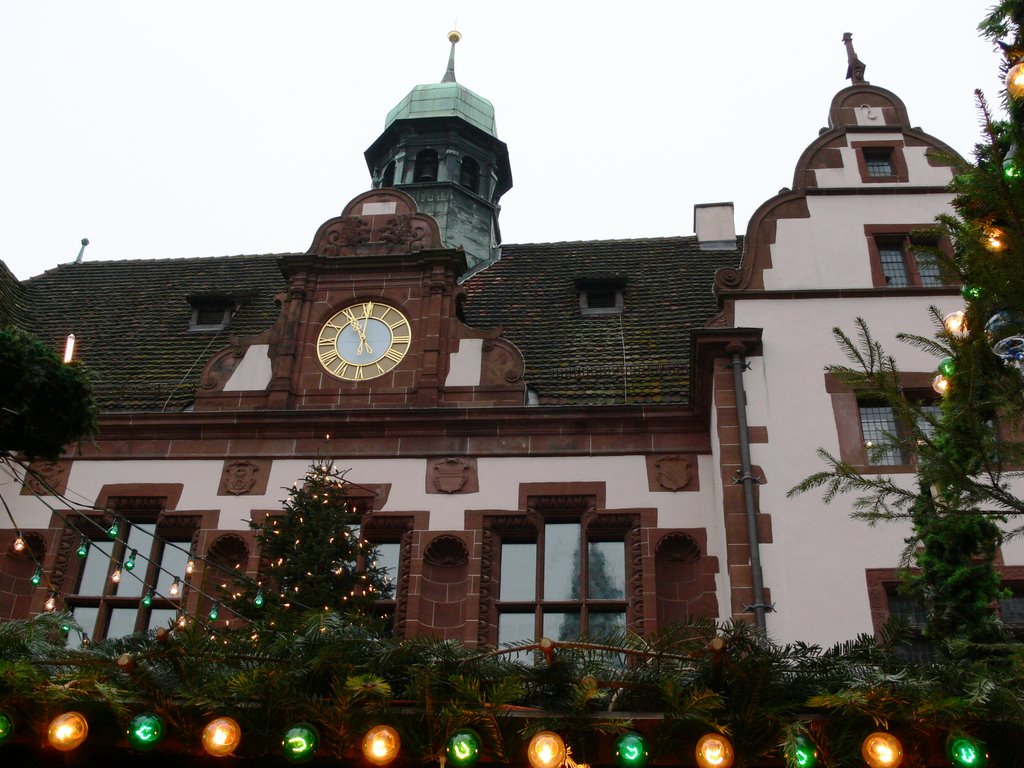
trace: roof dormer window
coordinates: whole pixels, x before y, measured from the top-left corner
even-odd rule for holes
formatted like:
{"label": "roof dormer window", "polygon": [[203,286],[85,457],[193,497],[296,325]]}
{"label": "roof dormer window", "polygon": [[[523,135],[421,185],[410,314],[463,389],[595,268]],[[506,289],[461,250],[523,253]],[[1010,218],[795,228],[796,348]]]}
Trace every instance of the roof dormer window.
{"label": "roof dormer window", "polygon": [[580,313],[585,316],[598,315],[620,314],[623,310],[623,290],[625,286],[625,278],[617,275],[609,276],[595,276],[583,277],[576,280],[576,287],[579,293]]}
{"label": "roof dormer window", "polygon": [[221,330],[227,326],[231,318],[234,305],[230,299],[213,297],[214,298],[194,298],[189,300],[192,308],[189,330],[197,332],[217,331]]}

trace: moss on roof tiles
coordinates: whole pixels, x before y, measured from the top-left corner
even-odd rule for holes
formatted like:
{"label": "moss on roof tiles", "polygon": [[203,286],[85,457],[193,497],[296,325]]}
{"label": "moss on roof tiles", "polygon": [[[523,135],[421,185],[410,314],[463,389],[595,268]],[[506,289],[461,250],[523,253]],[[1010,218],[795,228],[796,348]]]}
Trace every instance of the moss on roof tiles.
{"label": "moss on roof tiles", "polygon": [[0,261],[0,326],[7,325],[24,325],[25,304],[24,289],[22,285],[4,263]]}
{"label": "moss on roof tiles", "polygon": [[[466,281],[467,300],[464,306],[467,322],[475,327],[503,327],[505,336],[522,350],[526,364],[526,384],[538,393],[541,405],[649,403],[687,403],[689,392],[689,356],[690,330],[703,327],[718,309],[711,287],[716,270],[740,264],[741,241],[735,251],[701,251],[694,236],[627,240],[561,242],[502,246],[502,259]],[[622,314],[584,316],[580,310],[578,282],[589,277],[608,280],[611,275],[624,279]]]}
{"label": "moss on roof tiles", "polygon": [[[269,328],[279,315],[273,297],[285,287],[275,255],[208,258],[85,262],[59,266],[23,283],[27,309],[24,325],[45,342],[60,350],[67,333],[77,334],[76,355],[91,369],[100,407],[105,411],[180,410],[190,404],[203,366],[214,353],[228,344],[229,335],[245,338]],[[222,333],[189,331],[192,309],[188,297],[200,295],[248,296]]]}

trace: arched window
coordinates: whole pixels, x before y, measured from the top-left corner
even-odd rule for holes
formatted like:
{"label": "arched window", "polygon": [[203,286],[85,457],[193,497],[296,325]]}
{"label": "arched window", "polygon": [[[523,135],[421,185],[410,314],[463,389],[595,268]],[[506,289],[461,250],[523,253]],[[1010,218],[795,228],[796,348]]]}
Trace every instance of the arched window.
{"label": "arched window", "polygon": [[426,149],[421,151],[416,155],[413,182],[431,182],[437,180],[438,172],[438,155],[434,150]]}
{"label": "arched window", "polygon": [[474,193],[478,193],[479,177],[479,165],[472,157],[466,157],[461,161],[460,178],[460,184]]}
{"label": "arched window", "polygon": [[390,188],[394,186],[395,172],[395,162],[391,161],[386,167],[384,171],[381,183],[381,187]]}

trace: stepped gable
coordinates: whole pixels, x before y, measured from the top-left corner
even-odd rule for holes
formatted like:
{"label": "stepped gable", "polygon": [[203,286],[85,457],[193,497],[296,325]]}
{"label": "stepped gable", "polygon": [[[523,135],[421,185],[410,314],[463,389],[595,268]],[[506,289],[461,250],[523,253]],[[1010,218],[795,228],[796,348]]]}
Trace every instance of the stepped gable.
{"label": "stepped gable", "polygon": [[[103,411],[140,411],[181,410],[192,403],[194,389],[206,361],[233,336],[248,337],[269,328],[279,316],[274,296],[286,288],[274,254],[206,258],[85,262],[59,266],[23,283],[27,310],[23,325],[54,349],[62,350],[67,333],[76,333],[76,354],[91,370],[99,405]],[[189,330],[193,310],[189,300],[225,298],[240,307],[227,328],[219,332]]]}
{"label": "stepped gable", "polygon": [[[701,251],[696,237],[658,238],[503,245],[501,259],[465,281],[467,295],[464,310],[467,324],[477,327],[502,327],[504,337],[517,345],[525,357],[527,386],[538,393],[540,405],[609,405],[627,403],[687,403],[689,399],[690,331],[703,327],[718,310],[712,287],[716,270],[737,267],[741,261],[742,237],[733,251]],[[590,278],[621,284],[624,308],[621,314],[581,315],[579,285]]]}

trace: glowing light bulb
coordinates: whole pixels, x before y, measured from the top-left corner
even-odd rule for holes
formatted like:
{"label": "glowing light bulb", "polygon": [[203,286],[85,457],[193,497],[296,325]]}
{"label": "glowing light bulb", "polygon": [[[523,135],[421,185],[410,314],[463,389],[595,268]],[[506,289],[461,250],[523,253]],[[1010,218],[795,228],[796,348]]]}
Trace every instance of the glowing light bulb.
{"label": "glowing light bulb", "polygon": [[262,589],[259,589],[254,599],[254,606],[258,608],[262,607],[264,603],[264,598]]}
{"label": "glowing light bulb", "polygon": [[796,736],[794,740],[793,747],[785,753],[786,764],[790,768],[813,768],[817,764],[818,756],[817,750],[809,738],[801,734]]}
{"label": "glowing light bulb", "polygon": [[447,761],[458,768],[469,768],[478,762],[481,751],[481,741],[477,733],[468,729],[455,732],[446,742],[446,753]]}
{"label": "glowing light bulb", "polygon": [[700,768],[728,768],[732,765],[734,758],[734,751],[730,741],[726,737],[719,734],[706,734],[698,740],[695,751],[696,760]]}
{"label": "glowing light bulb", "polygon": [[33,585],[39,585],[42,580],[42,568],[37,567],[34,572],[30,579],[30,580]]}
{"label": "glowing light bulb", "polygon": [[119,531],[119,522],[116,517],[108,528],[106,532],[109,538],[113,540],[117,538]]}
{"label": "glowing light bulb", "polygon": [[996,253],[1002,252],[1006,247],[1004,231],[1000,228],[995,226],[988,226],[983,229],[984,246],[991,252]]}
{"label": "glowing light bulb", "polygon": [[398,755],[401,743],[399,735],[395,729],[386,725],[379,725],[368,731],[364,738],[362,746],[364,757],[374,765],[382,766],[391,763]]}
{"label": "glowing light bulb", "polygon": [[130,554],[123,567],[130,572],[134,569],[137,555],[137,550],[133,549]]}
{"label": "glowing light bulb", "polygon": [[89,547],[88,541],[83,540],[76,551],[76,555],[80,558],[84,558],[87,556]]}
{"label": "glowing light bulb", "polygon": [[933,378],[932,385],[934,391],[941,395],[945,395],[949,389],[950,383],[950,379],[940,373]]}
{"label": "glowing light bulb", "polygon": [[127,732],[127,738],[132,747],[140,751],[147,751],[156,747],[163,738],[166,729],[164,721],[160,716],[150,713],[142,713],[131,719]]}
{"label": "glowing light bulb", "polygon": [[66,364],[71,362],[73,358],[76,338],[74,333],[67,335],[63,361]]}
{"label": "glowing light bulb", "polygon": [[533,736],[529,744],[527,752],[528,759],[533,768],[557,768],[565,762],[566,750],[563,739],[556,733],[549,731],[542,731]]}
{"label": "glowing light bulb", "polygon": [[891,734],[884,732],[874,732],[865,738],[862,744],[862,757],[870,768],[896,768],[902,760],[903,755],[902,746],[899,740]]}
{"label": "glowing light bulb", "polygon": [[208,615],[209,619],[212,621],[217,621],[219,614],[219,604],[215,602]]}
{"label": "glowing light bulb", "polygon": [[15,552],[20,553],[24,551],[27,547],[27,543],[19,531],[14,541],[12,547]]}
{"label": "glowing light bulb", "polygon": [[966,324],[966,315],[964,311],[959,310],[948,314],[943,319],[943,324],[946,331],[955,338],[963,338],[967,336],[969,330]]}
{"label": "glowing light bulb", "polygon": [[44,603],[43,607],[46,612],[51,612],[55,610],[56,606],[56,597],[54,594],[50,594],[46,601]]}
{"label": "glowing light bulb", "polygon": [[647,763],[649,752],[646,741],[639,733],[625,733],[616,740],[616,761],[620,768],[643,768]]}
{"label": "glowing light bulb", "polygon": [[151,590],[143,597],[142,601],[142,605],[147,608],[151,606],[154,596],[154,592]]}
{"label": "glowing light bulb", "polygon": [[1006,85],[1008,93],[1014,98],[1019,98],[1024,96],[1024,60],[1018,62],[1008,70],[1006,77]]}
{"label": "glowing light bulb", "polygon": [[229,717],[221,717],[213,720],[205,726],[202,736],[202,746],[211,756],[222,757],[232,754],[239,745],[241,738],[241,730],[239,724],[233,719]]}
{"label": "glowing light bulb", "polygon": [[0,712],[0,744],[2,744],[9,740],[14,731],[14,723],[11,717],[6,712]]}
{"label": "glowing light bulb", "polygon": [[57,716],[50,722],[48,730],[48,740],[51,746],[60,751],[72,751],[83,743],[88,733],[88,725],[84,716],[77,712],[72,711]]}
{"label": "glowing light bulb", "polygon": [[175,597],[179,595],[181,590],[181,584],[179,579],[176,576],[169,587],[169,594],[171,597]]}
{"label": "glowing light bulb", "polygon": [[195,560],[190,556],[186,565],[185,571],[186,575],[190,575],[194,572],[195,566]]}
{"label": "glowing light bulb", "polygon": [[114,583],[119,583],[121,580],[122,571],[120,567],[116,567],[113,572],[111,576],[111,581]]}
{"label": "glowing light bulb", "polygon": [[311,725],[307,723],[298,723],[287,730],[282,738],[282,751],[286,760],[293,763],[301,763],[310,760],[318,748],[319,742],[319,736],[317,730]]}
{"label": "glowing light bulb", "polygon": [[983,743],[975,739],[965,736],[958,736],[950,739],[947,746],[947,751],[950,761],[959,768],[983,768],[987,765],[988,757]]}

